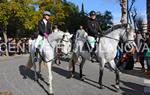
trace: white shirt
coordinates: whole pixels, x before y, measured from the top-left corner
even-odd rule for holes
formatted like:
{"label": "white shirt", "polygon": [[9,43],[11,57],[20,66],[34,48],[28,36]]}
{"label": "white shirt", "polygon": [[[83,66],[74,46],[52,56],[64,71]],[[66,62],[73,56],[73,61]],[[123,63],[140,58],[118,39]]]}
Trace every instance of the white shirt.
{"label": "white shirt", "polygon": [[43,19],[44,24],[46,25],[47,24],[47,20],[45,19]]}

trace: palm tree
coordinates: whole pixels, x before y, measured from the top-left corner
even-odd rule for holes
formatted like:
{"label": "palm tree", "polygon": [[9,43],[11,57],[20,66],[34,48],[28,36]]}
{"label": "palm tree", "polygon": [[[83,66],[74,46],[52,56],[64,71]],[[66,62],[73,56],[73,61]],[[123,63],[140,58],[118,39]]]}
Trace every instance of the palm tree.
{"label": "palm tree", "polygon": [[128,0],[119,0],[120,2],[121,9],[122,13],[120,22],[122,23],[126,23],[127,21],[127,4]]}
{"label": "palm tree", "polygon": [[[150,30],[150,0],[147,0],[147,22],[148,26],[147,24],[148,33]],[[150,35],[150,34],[149,34],[149,35]]]}

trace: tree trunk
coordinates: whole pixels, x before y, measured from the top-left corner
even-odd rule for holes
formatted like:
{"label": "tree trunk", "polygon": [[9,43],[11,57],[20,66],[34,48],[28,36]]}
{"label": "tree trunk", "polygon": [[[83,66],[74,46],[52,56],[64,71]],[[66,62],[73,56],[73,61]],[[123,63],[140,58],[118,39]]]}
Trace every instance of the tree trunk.
{"label": "tree trunk", "polygon": [[120,22],[123,23],[121,24],[127,23],[127,0],[120,0],[120,4],[122,13]]}
{"label": "tree trunk", "polygon": [[150,0],[147,0],[147,31],[149,34],[150,37]]}
{"label": "tree trunk", "polygon": [[5,53],[6,51],[6,56],[9,56],[7,45],[7,40],[8,42],[7,37],[7,32],[5,30],[3,33],[4,39],[5,44],[6,42],[6,48]]}

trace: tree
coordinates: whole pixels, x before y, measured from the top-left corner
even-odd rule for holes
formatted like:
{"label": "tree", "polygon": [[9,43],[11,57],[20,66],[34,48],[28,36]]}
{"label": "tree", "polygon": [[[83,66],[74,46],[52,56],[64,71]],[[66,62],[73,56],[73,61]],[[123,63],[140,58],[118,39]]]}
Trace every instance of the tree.
{"label": "tree", "polygon": [[[147,0],[147,25],[148,23],[147,27],[148,31],[146,32],[150,32],[150,0]],[[150,36],[150,33],[149,34]]]}
{"label": "tree", "polygon": [[86,13],[85,12],[84,8],[84,4],[82,3],[80,15],[80,25],[85,25],[87,22],[88,17]]}
{"label": "tree", "polygon": [[[32,3],[31,0],[9,0],[9,3],[8,0],[3,0],[3,3],[1,0],[0,5],[0,27],[2,32],[4,36],[4,40],[6,44],[7,42],[7,36],[10,37],[16,38],[17,37],[21,37],[19,36],[23,34],[27,31],[24,30],[30,30],[30,28],[28,27],[26,27],[26,23],[28,19],[29,21],[31,14],[29,14],[33,12],[33,7],[32,7],[28,5]],[[8,51],[6,49],[6,55],[8,55]]]}
{"label": "tree", "polygon": [[63,8],[65,16],[63,28],[63,30],[67,31],[65,30],[67,30],[71,32],[75,32],[78,27],[80,19],[79,9],[78,6],[77,6],[73,3],[65,1],[64,3],[63,1]]}
{"label": "tree", "polygon": [[99,11],[97,15],[97,20],[98,20],[102,29],[102,30],[106,30],[112,26],[113,24],[112,20],[113,18],[112,14],[110,13],[112,12],[107,11],[106,10],[104,14],[101,14]]}
{"label": "tree", "polygon": [[122,13],[120,22],[123,23],[127,23],[127,6],[128,0],[120,0],[120,4]]}
{"label": "tree", "polygon": [[[10,16],[9,17],[10,13],[8,10],[8,7],[5,5],[9,3],[5,0],[2,0],[0,3],[0,24],[1,30],[3,34],[4,38],[4,42],[7,43],[7,30],[8,20]],[[6,56],[10,55],[8,53],[7,47],[6,49]]]}

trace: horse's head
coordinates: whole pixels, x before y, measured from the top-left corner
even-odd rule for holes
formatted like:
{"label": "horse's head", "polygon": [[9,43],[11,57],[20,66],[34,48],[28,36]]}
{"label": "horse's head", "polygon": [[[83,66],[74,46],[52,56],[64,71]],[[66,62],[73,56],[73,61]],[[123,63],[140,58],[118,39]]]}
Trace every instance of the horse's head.
{"label": "horse's head", "polygon": [[72,39],[73,34],[71,34],[68,32],[66,33],[64,33],[62,40],[63,41],[70,41],[71,37]]}
{"label": "horse's head", "polygon": [[127,27],[124,27],[120,29],[122,30],[120,34],[121,34],[121,38],[123,42],[134,41],[134,29],[131,28],[133,27],[125,28]]}
{"label": "horse's head", "polygon": [[67,32],[66,34],[65,32],[60,42],[61,46],[61,52],[65,54],[66,54],[70,53],[71,49],[71,40],[70,39],[72,38],[73,34],[71,34]]}

